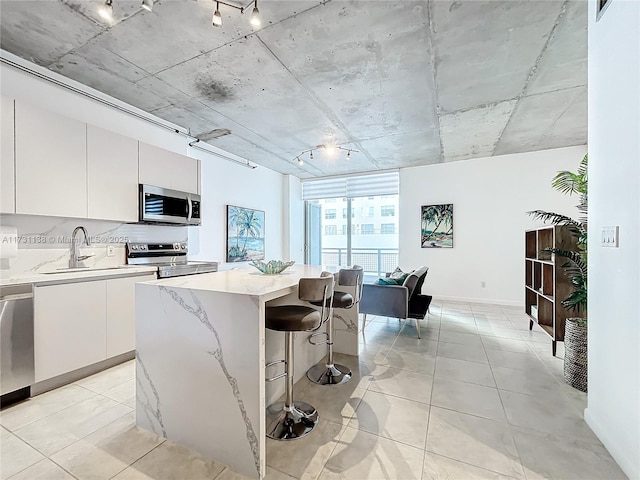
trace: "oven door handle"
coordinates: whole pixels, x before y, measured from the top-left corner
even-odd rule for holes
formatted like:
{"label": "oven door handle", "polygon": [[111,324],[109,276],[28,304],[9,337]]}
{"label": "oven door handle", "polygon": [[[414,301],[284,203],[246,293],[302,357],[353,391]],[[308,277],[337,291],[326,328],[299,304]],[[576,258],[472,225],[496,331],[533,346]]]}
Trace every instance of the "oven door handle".
{"label": "oven door handle", "polygon": [[189,193],[187,196],[187,203],[188,207],[187,220],[189,223],[192,219],[193,209],[191,196]]}

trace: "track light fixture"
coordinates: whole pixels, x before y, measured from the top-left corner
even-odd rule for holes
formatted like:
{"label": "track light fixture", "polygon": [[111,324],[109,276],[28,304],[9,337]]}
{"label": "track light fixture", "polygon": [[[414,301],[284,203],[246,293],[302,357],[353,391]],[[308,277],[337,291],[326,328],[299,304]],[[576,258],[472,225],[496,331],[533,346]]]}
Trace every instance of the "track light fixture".
{"label": "track light fixture", "polygon": [[113,20],[113,9],[112,0],[106,0],[104,4],[99,6],[98,9],[98,13],[100,17],[104,20],[109,22]]}
{"label": "track light fixture", "polygon": [[212,20],[212,25],[214,26],[221,27],[222,25],[222,18],[219,9],[219,2],[216,2],[216,9],[214,12]]}
{"label": "track light fixture", "polygon": [[242,15],[252,4],[253,7],[250,18],[250,24],[254,27],[259,27],[261,24],[260,13],[257,6],[257,0],[252,0],[245,6],[239,5],[225,1],[220,0],[216,0],[216,9],[214,13],[213,18],[212,25],[218,27],[222,27],[222,17],[219,10],[219,6],[220,4],[240,10]]}
{"label": "track light fixture", "polygon": [[346,160],[350,160],[352,152],[359,153],[357,149],[341,147],[343,146],[328,145],[322,144],[324,145],[317,145],[316,147],[302,151],[301,153],[294,158],[294,159],[300,167],[304,164],[302,157],[304,154],[309,153],[309,159],[312,160],[314,159],[314,151],[319,150],[323,150],[326,156],[333,158],[338,151],[342,150],[347,152],[346,156]]}
{"label": "track light fixture", "polygon": [[153,10],[154,0],[142,0],[142,2],[141,7],[145,10],[149,11],[150,12]]}

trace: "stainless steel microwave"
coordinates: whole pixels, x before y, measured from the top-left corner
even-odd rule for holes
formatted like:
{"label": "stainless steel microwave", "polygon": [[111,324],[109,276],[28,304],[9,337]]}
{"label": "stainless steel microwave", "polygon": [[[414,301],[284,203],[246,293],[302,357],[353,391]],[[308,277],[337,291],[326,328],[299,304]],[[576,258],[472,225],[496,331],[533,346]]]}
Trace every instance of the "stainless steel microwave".
{"label": "stainless steel microwave", "polygon": [[139,184],[139,221],[149,223],[193,225],[200,225],[201,221],[201,199],[200,195],[172,190],[154,186]]}

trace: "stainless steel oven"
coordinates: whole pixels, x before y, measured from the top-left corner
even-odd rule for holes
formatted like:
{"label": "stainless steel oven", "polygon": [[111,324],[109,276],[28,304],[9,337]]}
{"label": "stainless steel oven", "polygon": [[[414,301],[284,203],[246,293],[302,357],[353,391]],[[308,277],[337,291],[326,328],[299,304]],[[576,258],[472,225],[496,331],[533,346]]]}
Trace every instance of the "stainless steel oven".
{"label": "stainless steel oven", "polygon": [[139,220],[148,223],[176,224],[187,225],[200,225],[201,221],[201,200],[200,195],[152,186],[139,184]]}
{"label": "stainless steel oven", "polygon": [[167,278],[195,274],[216,272],[218,269],[218,262],[188,261],[187,256],[188,249],[186,243],[182,242],[175,243],[154,244],[134,243],[127,243],[126,248],[127,264],[139,266],[141,265],[158,267],[157,274],[158,278]]}

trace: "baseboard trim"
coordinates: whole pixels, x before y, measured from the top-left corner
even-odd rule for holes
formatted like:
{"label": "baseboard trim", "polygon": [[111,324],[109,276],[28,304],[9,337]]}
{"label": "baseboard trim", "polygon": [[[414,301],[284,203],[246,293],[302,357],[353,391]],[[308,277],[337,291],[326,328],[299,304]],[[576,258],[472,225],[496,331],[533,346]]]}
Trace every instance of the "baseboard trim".
{"label": "baseboard trim", "polygon": [[497,299],[476,298],[464,297],[443,296],[435,294],[433,296],[434,300],[439,300],[459,302],[468,303],[491,304],[496,305],[518,307],[522,307],[524,313],[524,303],[517,301],[512,301]]}
{"label": "baseboard trim", "polygon": [[584,411],[584,419],[587,424],[600,440],[616,462],[623,471],[630,479],[635,480],[640,479],[640,466],[636,461],[636,463],[630,458],[626,454],[616,441],[615,437],[609,436],[601,426],[600,422],[597,421],[591,413],[591,410],[587,407]]}
{"label": "baseboard trim", "polygon": [[135,358],[135,351],[131,351],[79,369],[59,376],[36,383],[31,386],[31,396],[35,396],[59,387],[69,384],[86,377],[130,360]]}

